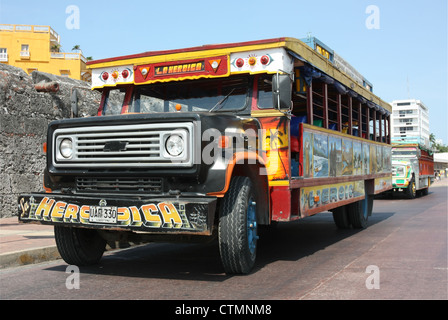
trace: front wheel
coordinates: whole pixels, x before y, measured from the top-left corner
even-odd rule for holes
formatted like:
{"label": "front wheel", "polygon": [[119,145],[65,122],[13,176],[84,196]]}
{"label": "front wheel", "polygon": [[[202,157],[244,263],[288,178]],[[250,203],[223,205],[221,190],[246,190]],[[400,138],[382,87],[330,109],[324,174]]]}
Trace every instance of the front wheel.
{"label": "front wheel", "polygon": [[248,177],[236,176],[231,179],[229,188],[221,204],[218,235],[220,253],[223,266],[226,273],[231,274],[246,274],[250,272],[255,263],[258,236],[257,231],[258,227],[257,224],[255,194],[254,187],[251,181]]}
{"label": "front wheel", "polygon": [[415,181],[416,180],[412,179],[409,184],[406,190],[406,193],[409,199],[413,199],[416,198],[416,194],[417,194],[416,190],[416,186]]}
{"label": "front wheel", "polygon": [[106,242],[99,234],[97,230],[81,228],[59,226],[55,226],[54,229],[55,239],[58,250],[63,260],[67,263],[72,265],[83,266],[97,264],[100,260],[105,250]]}

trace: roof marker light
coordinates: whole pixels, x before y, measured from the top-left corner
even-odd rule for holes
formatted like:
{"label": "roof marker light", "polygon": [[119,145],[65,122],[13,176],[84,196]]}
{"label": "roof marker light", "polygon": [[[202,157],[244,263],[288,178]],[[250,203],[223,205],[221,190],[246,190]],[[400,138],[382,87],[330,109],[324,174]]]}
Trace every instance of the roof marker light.
{"label": "roof marker light", "polygon": [[242,58],[238,58],[236,61],[236,66],[239,68],[243,67],[244,64],[244,60]]}
{"label": "roof marker light", "polygon": [[146,79],[147,75],[148,76],[150,68],[149,66],[145,67],[141,67],[139,68],[140,72],[144,79]]}
{"label": "roof marker light", "polygon": [[101,76],[104,81],[108,81],[107,80],[109,76],[110,75],[106,72],[103,72]]}
{"label": "roof marker light", "polygon": [[209,63],[210,65],[214,71],[216,73],[220,65],[221,61],[221,59],[215,59],[213,60],[209,60]]}
{"label": "roof marker light", "polygon": [[265,65],[269,64],[270,60],[269,56],[267,55],[263,55],[260,60],[263,65]]}
{"label": "roof marker light", "polygon": [[125,80],[129,75],[129,71],[126,69],[122,71],[122,76]]}
{"label": "roof marker light", "polygon": [[256,59],[253,55],[252,57],[250,57],[248,61],[249,65],[254,66],[256,63]]}

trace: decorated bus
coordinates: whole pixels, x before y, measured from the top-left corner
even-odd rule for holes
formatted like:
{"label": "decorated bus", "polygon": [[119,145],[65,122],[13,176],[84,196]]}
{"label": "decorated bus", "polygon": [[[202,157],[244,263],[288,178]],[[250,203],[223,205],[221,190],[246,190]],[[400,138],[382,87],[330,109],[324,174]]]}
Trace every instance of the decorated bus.
{"label": "decorated bus", "polygon": [[92,89],[103,93],[97,116],[59,120],[50,123],[46,145],[45,192],[19,196],[19,221],[54,225],[56,242],[62,258],[69,264],[84,265],[97,263],[102,258],[106,242],[111,240],[142,241],[199,241],[217,238],[223,269],[227,273],[249,273],[255,264],[260,226],[301,219],[321,212],[332,211],[336,225],[341,228],[365,228],[372,211],[374,195],[391,189],[390,106],[374,94],[371,83],[338,67],[334,52],[317,41],[304,42],[293,38],[277,38],[248,42],[212,45],[123,56],[87,62],[92,71]]}
{"label": "decorated bus", "polygon": [[433,151],[423,145],[416,143],[392,143],[392,185],[393,189],[387,193],[404,193],[409,199],[413,199],[418,195],[428,195],[430,185],[434,182],[435,177],[434,168],[434,160]]}

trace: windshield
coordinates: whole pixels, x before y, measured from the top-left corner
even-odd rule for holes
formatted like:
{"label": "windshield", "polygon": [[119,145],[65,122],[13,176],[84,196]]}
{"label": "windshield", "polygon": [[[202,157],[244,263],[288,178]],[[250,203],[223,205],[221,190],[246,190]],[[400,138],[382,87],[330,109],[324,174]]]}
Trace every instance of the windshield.
{"label": "windshield", "polygon": [[397,165],[392,168],[392,175],[398,177],[404,177],[406,172],[405,166]]}
{"label": "windshield", "polygon": [[169,112],[179,111],[188,112],[202,112],[237,111],[243,109],[246,105],[248,98],[249,80],[247,76],[243,77],[239,76],[238,77],[214,79],[208,79],[188,81],[179,81],[167,83],[159,83],[135,87],[133,97],[129,105],[128,113],[146,113]]}
{"label": "windshield", "polygon": [[113,89],[109,91],[106,92],[108,92],[104,103],[105,105],[103,112],[104,115],[116,115],[121,113],[122,107],[124,101],[125,95],[125,88],[119,88],[117,89]]}

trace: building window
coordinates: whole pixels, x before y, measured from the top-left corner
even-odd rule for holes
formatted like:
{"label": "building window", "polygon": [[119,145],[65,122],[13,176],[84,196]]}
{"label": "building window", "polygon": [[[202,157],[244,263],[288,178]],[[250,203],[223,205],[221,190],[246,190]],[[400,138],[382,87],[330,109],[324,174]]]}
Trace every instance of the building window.
{"label": "building window", "polygon": [[412,114],[415,112],[412,110],[400,110],[399,113],[400,117],[404,117],[403,116],[408,114]]}
{"label": "building window", "polygon": [[70,70],[60,70],[60,75],[64,77],[69,77],[70,75]]}
{"label": "building window", "polygon": [[406,131],[414,131],[414,127],[401,127],[399,128],[400,132],[400,133],[404,133]]}
{"label": "building window", "polygon": [[20,54],[21,58],[28,58],[30,57],[29,46],[28,44],[22,44],[21,46],[21,50]]}
{"label": "building window", "polygon": [[30,74],[34,71],[37,71],[39,69],[35,68],[27,68],[27,73]]}
{"label": "building window", "polygon": [[0,48],[0,61],[3,62],[7,62],[8,60],[7,48]]}

